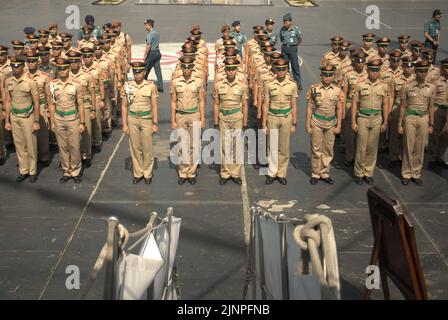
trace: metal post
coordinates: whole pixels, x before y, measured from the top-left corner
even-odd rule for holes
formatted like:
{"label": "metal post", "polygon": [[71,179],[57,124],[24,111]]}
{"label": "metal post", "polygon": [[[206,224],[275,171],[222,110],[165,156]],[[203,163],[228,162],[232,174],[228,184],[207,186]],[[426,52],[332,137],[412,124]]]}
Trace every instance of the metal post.
{"label": "metal post", "polygon": [[116,300],[116,262],[118,259],[118,246],[117,227],[119,223],[118,219],[114,217],[110,217],[107,221],[107,251],[105,261],[105,278],[103,298],[105,300]]}
{"label": "metal post", "polygon": [[[267,300],[266,290],[265,283],[264,252],[263,243],[263,239],[261,229],[260,219],[265,217],[259,214],[263,211],[259,208],[257,208],[257,216],[255,220],[256,233],[258,233],[258,245],[259,257],[259,261],[256,261],[255,264],[259,263],[260,280],[261,296],[262,300]],[[255,266],[255,270],[257,269]]]}
{"label": "metal post", "polygon": [[167,287],[169,283],[170,275],[169,273],[170,269],[170,261],[171,241],[171,229],[172,223],[173,209],[174,208],[170,207],[167,210],[167,220],[168,220],[167,224],[168,244],[167,254],[166,261],[166,272],[165,276],[164,287],[162,296],[162,300],[166,300]]}
{"label": "metal post", "polygon": [[288,268],[287,249],[287,237],[286,233],[287,229],[287,225],[286,222],[281,222],[279,223],[280,231],[280,241],[281,263],[281,268],[282,290],[282,300],[288,300],[290,299],[289,290]]}

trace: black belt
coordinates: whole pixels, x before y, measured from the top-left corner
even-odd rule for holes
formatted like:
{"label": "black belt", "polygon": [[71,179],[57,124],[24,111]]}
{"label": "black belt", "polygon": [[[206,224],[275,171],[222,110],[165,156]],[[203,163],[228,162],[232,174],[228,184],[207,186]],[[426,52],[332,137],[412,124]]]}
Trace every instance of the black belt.
{"label": "black belt", "polygon": [[291,47],[295,47],[299,46],[297,45],[284,44],[281,46]]}

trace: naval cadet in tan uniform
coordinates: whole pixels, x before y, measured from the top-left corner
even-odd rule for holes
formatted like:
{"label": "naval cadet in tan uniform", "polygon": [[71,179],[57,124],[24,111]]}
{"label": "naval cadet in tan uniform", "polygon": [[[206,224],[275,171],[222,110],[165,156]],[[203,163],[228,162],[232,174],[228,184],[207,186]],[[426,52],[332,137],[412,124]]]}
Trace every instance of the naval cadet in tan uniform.
{"label": "naval cadet in tan uniform", "polygon": [[95,107],[93,107],[92,111],[95,110],[95,116],[92,120],[92,147],[94,152],[98,153],[101,151],[102,141],[102,124],[105,95],[104,82],[106,78],[106,74],[104,70],[96,64],[93,63],[94,55],[94,48],[85,47],[80,49],[82,56],[82,64],[81,71],[89,75],[93,78],[94,84],[95,102],[91,105]]}
{"label": "naval cadet in tan uniform", "polygon": [[436,88],[434,122],[434,128],[433,132],[429,137],[429,143],[428,148],[430,159],[429,167],[434,168],[437,166],[448,170],[448,166],[443,158],[448,146],[448,68],[448,58],[443,59],[441,62],[441,74],[436,86]]}
{"label": "naval cadet in tan uniform", "polygon": [[399,47],[397,50],[401,52],[403,58],[409,56],[409,57],[413,55],[412,54],[408,47],[410,36],[408,35],[401,35],[396,39],[398,39]]}
{"label": "naval cadet in tan uniform", "polygon": [[428,135],[433,133],[434,125],[434,107],[436,88],[434,84],[428,82],[426,78],[430,67],[430,62],[425,60],[415,63],[416,80],[404,85],[401,91],[400,115],[398,127],[398,132],[403,135],[403,146],[404,144],[402,167],[402,185],[408,185],[410,180],[419,185],[423,184],[421,177],[424,159],[424,150]]}
{"label": "naval cadet in tan uniform", "polygon": [[328,52],[325,53],[322,58],[320,63],[322,67],[323,66],[327,65],[328,61],[329,61],[335,58],[339,55],[340,41],[341,43],[344,39],[340,36],[334,36],[334,37],[329,40],[331,40],[331,44],[332,50]]}
{"label": "naval cadet in tan uniform", "polygon": [[[180,60],[183,72],[182,76],[172,81],[170,90],[171,98],[171,125],[172,129],[183,129],[187,131],[189,136],[189,154],[187,162],[185,163],[182,156],[179,157],[181,160],[179,164],[178,171],[179,176],[178,180],[178,184],[184,184],[187,179],[190,184],[196,184],[197,168],[197,164],[193,160],[194,145],[200,146],[200,134],[196,136],[192,133],[199,125],[199,129],[204,128],[205,124],[205,98],[206,94],[204,84],[201,79],[193,77],[194,61],[191,57],[181,57]],[[192,140],[195,136],[199,141]]]}
{"label": "naval cadet in tan uniform", "polygon": [[146,70],[144,62],[133,62],[131,65],[135,80],[126,82],[121,90],[122,104],[122,128],[123,132],[129,135],[129,141],[132,160],[133,172],[133,183],[135,184],[144,179],[145,183],[149,185],[152,181],[154,161],[152,136],[158,131],[158,93],[156,85],[152,81],[144,80]]}
{"label": "naval cadet in tan uniform", "polygon": [[359,83],[367,79],[367,73],[365,65],[367,55],[361,49],[352,53],[352,60],[353,70],[346,73],[343,78],[342,85],[345,101],[343,112],[343,124],[345,127],[345,160],[344,165],[348,167],[352,166],[355,158],[356,142],[356,133],[351,129],[352,119],[352,108],[353,88]]}
{"label": "naval cadet in tan uniform", "polygon": [[[221,147],[221,164],[220,179],[219,183],[222,185],[231,179],[237,184],[242,185],[241,174],[241,170],[244,160],[244,141],[242,138],[242,128],[247,127],[248,105],[248,89],[247,85],[237,80],[236,75],[239,61],[232,58],[225,60],[225,68],[226,78],[216,83],[214,89],[214,120],[215,128],[219,123]],[[229,150],[230,154],[227,154]]]}
{"label": "naval cadet in tan uniform", "polygon": [[355,182],[360,185],[365,182],[371,185],[374,183],[373,177],[377,159],[377,155],[380,132],[385,132],[388,119],[388,88],[386,84],[379,79],[381,67],[381,59],[374,59],[367,64],[368,72],[368,78],[364,81],[356,85],[353,92],[352,119],[352,129],[357,133],[356,140],[356,152],[354,170]]}
{"label": "naval cadet in tan uniform", "polygon": [[404,85],[415,80],[414,67],[414,62],[411,56],[405,56],[401,61],[403,72],[394,76],[391,83],[391,98],[392,104],[389,116],[389,161],[388,167],[393,168],[401,162],[403,149],[402,142],[402,135],[398,134],[398,124],[400,111],[401,97],[400,92]]}
{"label": "naval cadet in tan uniform", "polygon": [[363,45],[361,49],[367,54],[367,62],[369,62],[373,60],[378,58],[378,51],[372,47],[374,38],[376,37],[374,33],[369,32],[369,33],[362,35],[363,41]]}
{"label": "naval cadet in tan uniform", "polygon": [[49,146],[50,138],[49,132],[50,128],[48,108],[47,97],[46,93],[49,87],[50,77],[45,73],[38,69],[39,56],[33,52],[27,52],[26,56],[26,60],[28,68],[28,76],[38,83],[40,109],[39,124],[40,127],[37,133],[37,139],[38,161],[41,162],[43,166],[47,167],[49,164],[51,159]]}
{"label": "naval cadet in tan uniform", "polygon": [[332,82],[336,69],[332,66],[321,66],[321,83],[313,84],[308,91],[306,96],[307,104],[306,129],[311,138],[311,163],[312,171],[310,184],[315,185],[320,179],[329,184],[335,184],[330,175],[330,164],[333,158],[334,142],[336,134],[340,133],[342,120],[342,110],[344,102],[344,94],[342,90]]}
{"label": "naval cadet in tan uniform", "polygon": [[86,130],[84,116],[84,105],[83,107],[84,91],[82,85],[70,76],[70,66],[72,61],[61,58],[58,58],[55,62],[57,69],[57,79],[51,80],[50,85],[49,92],[47,92],[52,128],[56,135],[63,174],[59,183],[66,183],[69,179],[73,178],[75,183],[79,184],[81,181],[81,173],[82,165],[81,160],[80,135]]}
{"label": "naval cadet in tan uniform", "polygon": [[297,113],[297,101],[298,95],[297,84],[287,76],[289,62],[284,59],[279,59],[273,65],[276,76],[275,80],[265,85],[265,98],[263,106],[262,127],[269,140],[272,139],[268,136],[273,134],[276,129],[278,133],[278,149],[274,150],[271,145],[271,141],[268,142],[269,146],[268,151],[268,174],[266,180],[266,184],[271,185],[277,177],[280,184],[285,185],[287,184],[286,176],[290,153],[290,135],[296,133]]}
{"label": "naval cadet in tan uniform", "polygon": [[37,142],[36,135],[39,128],[39,118],[40,114],[38,85],[29,75],[24,72],[25,60],[23,57],[14,56],[10,58],[13,75],[6,80],[5,85],[5,129],[12,132],[18,160],[20,176],[15,181],[20,182],[29,177],[32,183],[37,182]]}
{"label": "naval cadet in tan uniform", "polygon": [[85,167],[91,167],[92,151],[93,125],[96,118],[96,107],[95,84],[95,75],[88,73],[81,68],[81,52],[72,49],[68,54],[68,59],[71,63],[70,77],[82,86],[84,97],[83,99],[84,123],[86,130],[81,133],[81,151],[82,161]]}

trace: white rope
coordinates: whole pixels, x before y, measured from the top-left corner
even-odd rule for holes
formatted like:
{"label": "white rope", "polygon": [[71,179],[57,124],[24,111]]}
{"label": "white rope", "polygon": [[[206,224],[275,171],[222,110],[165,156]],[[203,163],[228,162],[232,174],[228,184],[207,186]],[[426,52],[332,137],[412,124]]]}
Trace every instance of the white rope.
{"label": "white rope", "polygon": [[320,282],[322,290],[322,299],[340,299],[340,286],[338,265],[336,244],[331,220],[325,216],[317,214],[310,214],[304,216],[306,223],[303,225],[299,225],[294,229],[293,236],[295,240],[301,249],[309,252],[312,266],[312,271],[318,278]]}

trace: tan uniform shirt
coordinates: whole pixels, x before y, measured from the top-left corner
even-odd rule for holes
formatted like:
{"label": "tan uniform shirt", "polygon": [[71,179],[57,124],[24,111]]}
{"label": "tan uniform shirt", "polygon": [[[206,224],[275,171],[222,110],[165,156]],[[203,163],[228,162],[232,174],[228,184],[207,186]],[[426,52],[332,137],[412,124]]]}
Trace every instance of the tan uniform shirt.
{"label": "tan uniform shirt", "polygon": [[[214,98],[219,100],[219,104],[220,112],[218,117],[226,121],[233,121],[240,120],[243,116],[242,110],[242,106],[243,100],[247,100],[249,98],[248,89],[247,85],[243,84],[235,79],[232,83],[229,83],[227,79],[221,81],[216,83],[213,94]],[[225,113],[239,108],[239,111],[228,115],[223,114]]]}
{"label": "tan uniform shirt", "polygon": [[321,65],[322,66],[328,65],[327,64],[328,62],[336,58],[339,54],[340,53],[335,53],[332,51],[328,51],[330,52],[326,52],[323,56],[320,63]]}
{"label": "tan uniform shirt", "polygon": [[389,69],[390,65],[390,56],[389,54],[385,54],[382,58],[378,53],[377,59],[378,57],[382,62],[381,71],[383,71]]}
{"label": "tan uniform shirt", "polygon": [[81,69],[82,70],[79,70],[77,74],[73,74],[70,70],[70,78],[79,83],[82,87],[84,95],[83,100],[84,104],[84,108],[87,109],[91,108],[92,104],[91,97],[90,88],[95,87],[95,80],[94,76],[86,73]]}
{"label": "tan uniform shirt", "polygon": [[437,67],[433,65],[432,64],[428,71],[427,79],[426,80],[431,83],[436,84],[438,81],[440,77],[440,71],[439,67]]}
{"label": "tan uniform shirt", "polygon": [[0,73],[1,73],[5,74],[6,78],[7,78],[13,75],[12,68],[11,69],[9,58],[4,65],[0,65]]}
{"label": "tan uniform shirt", "polygon": [[170,90],[170,94],[176,93],[177,100],[177,104],[176,109],[180,111],[188,111],[189,109],[198,108],[199,106],[199,98],[201,94],[205,94],[205,91],[203,82],[200,78],[192,77],[187,81],[182,75],[181,77],[173,80]]}
{"label": "tan uniform shirt", "polygon": [[448,106],[448,78],[445,76],[441,76],[436,84],[436,88],[435,103],[439,105],[441,105]]}
{"label": "tan uniform shirt", "polygon": [[[58,79],[51,80],[50,84],[50,88],[51,96],[55,105],[56,112],[55,113],[55,118],[59,120],[66,121],[71,121],[77,119],[79,116],[77,104],[77,100],[84,98],[84,91],[81,84],[77,82],[70,77],[65,83]],[[69,112],[76,111],[76,113],[64,116],[58,114],[58,110],[60,112]]]}
{"label": "tan uniform shirt", "polygon": [[430,99],[435,95],[436,91],[436,86],[433,84],[426,81],[423,84],[419,85],[415,79],[414,81],[404,85],[401,91],[401,99],[405,99],[407,105],[407,109],[411,109],[423,112],[427,111],[428,109]]}
{"label": "tan uniform shirt", "polygon": [[378,57],[378,51],[372,47],[368,50],[365,50],[363,47],[362,49],[368,56],[366,60],[368,61],[366,62],[372,61],[370,60],[377,59]]}
{"label": "tan uniform shirt", "polygon": [[125,83],[121,90],[121,96],[123,99],[127,99],[129,105],[128,106],[129,115],[136,118],[151,119],[153,115],[152,114],[153,107],[152,104],[152,98],[159,96],[156,85],[152,81],[144,80],[139,84],[134,81],[129,81]]}
{"label": "tan uniform shirt", "polygon": [[[11,99],[11,112],[15,114],[16,116],[25,118],[29,117],[32,112],[34,108],[30,108],[27,112],[21,113],[20,110],[24,110],[28,108],[33,105],[33,100],[32,98],[34,95],[39,96],[39,91],[37,83],[27,74],[24,74],[18,79],[14,76],[7,78],[5,84],[5,89],[9,92]],[[14,110],[18,110],[19,112],[14,112]]]}
{"label": "tan uniform shirt", "polygon": [[342,89],[332,84],[326,88],[322,83],[316,83],[311,86],[306,95],[306,100],[313,103],[313,112],[312,121],[318,126],[322,128],[329,128],[337,124],[337,107],[338,103],[344,101],[344,95]]}
{"label": "tan uniform shirt", "polygon": [[36,73],[32,74],[28,72],[29,77],[33,79],[38,84],[39,94],[39,100],[41,111],[44,105],[46,108],[48,104],[47,101],[46,91],[49,85],[50,81],[49,75],[39,70]]}
{"label": "tan uniform shirt", "polygon": [[366,80],[368,76],[366,71],[365,69],[360,73],[359,73],[355,70],[353,70],[349,72],[344,76],[343,85],[344,86],[348,88],[347,91],[347,101],[352,101],[353,93],[354,86],[358,84],[358,83]]}
{"label": "tan uniform shirt", "polygon": [[408,78],[407,79],[403,73],[401,73],[392,79],[392,89],[394,93],[394,97],[393,108],[395,108],[399,106],[401,102],[401,98],[400,94],[401,90],[405,84],[409,83],[415,80],[415,75],[413,74]]}
{"label": "tan uniform shirt", "polygon": [[[278,115],[274,113],[278,110],[286,110],[291,108],[292,100],[298,98],[297,86],[295,82],[291,80],[286,76],[285,79],[281,82],[276,78],[270,83],[266,84],[265,89],[265,95],[268,95],[270,99],[269,114]],[[289,112],[285,114],[284,113],[278,114],[285,117]]]}
{"label": "tan uniform shirt", "polygon": [[[86,74],[89,75],[94,83],[94,87],[95,95],[99,97],[100,95],[100,81],[104,81],[105,79],[105,74],[101,68],[99,67],[94,63],[89,67],[88,67],[84,65],[81,67],[81,71]],[[90,97],[90,93],[89,91],[89,95]]]}
{"label": "tan uniform shirt", "polygon": [[356,84],[353,90],[353,97],[356,96],[358,97],[359,105],[359,109],[371,109],[382,110],[384,97],[386,97],[388,93],[388,88],[386,84],[382,81],[378,80],[373,83],[368,79]]}

